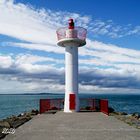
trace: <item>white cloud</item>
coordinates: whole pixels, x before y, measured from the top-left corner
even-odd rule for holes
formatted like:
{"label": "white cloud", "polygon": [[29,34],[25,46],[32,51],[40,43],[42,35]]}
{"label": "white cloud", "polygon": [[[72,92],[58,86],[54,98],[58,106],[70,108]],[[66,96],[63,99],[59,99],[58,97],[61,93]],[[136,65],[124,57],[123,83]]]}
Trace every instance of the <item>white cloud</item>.
{"label": "white cloud", "polygon": [[127,35],[137,35],[135,34],[140,35],[140,26],[136,26],[136,27],[128,32]]}
{"label": "white cloud", "polygon": [[119,47],[115,45],[102,43],[102,42],[95,41],[87,40],[88,41],[88,45],[87,45],[89,48],[90,50],[91,46],[94,46],[94,49],[101,51],[107,51],[111,53],[114,53],[121,54],[132,57],[136,58],[134,57],[139,57],[140,59],[140,51],[132,49],[125,48]]}
{"label": "white cloud", "polygon": [[[123,69],[122,65],[124,65],[126,64],[130,66],[129,68],[128,67],[124,67],[124,69],[128,69],[136,66],[137,66],[136,70],[139,66],[140,68],[140,51],[135,50],[131,49],[123,48],[110,44],[106,44],[101,42],[96,41],[92,41],[88,39],[86,47],[80,48],[79,49],[79,54],[80,56],[84,56],[88,55],[90,58],[86,59],[80,59],[80,63],[83,64],[102,66],[110,66]],[[9,43],[7,45],[20,47],[33,50],[42,50],[48,52],[52,52],[58,54],[64,55],[65,49],[57,46],[52,46],[36,44],[18,43]],[[58,62],[60,62],[59,59]]]}
{"label": "white cloud", "polygon": [[13,37],[21,40],[30,42],[35,43],[49,44],[53,45],[55,44],[57,40],[56,35],[56,29],[61,26],[65,23],[67,23],[67,21],[69,17],[73,17],[77,19],[77,23],[80,25],[83,24],[83,26],[87,26],[87,25],[89,22],[89,17],[85,16],[80,16],[79,14],[66,12],[55,12],[50,10],[40,9],[36,10],[33,8],[27,5],[21,4],[22,3],[15,4],[11,1],[8,1],[4,0],[0,5],[1,12],[0,13],[0,34],[1,34]]}
{"label": "white cloud", "polygon": [[13,61],[11,58],[11,56],[8,56],[0,55],[0,68],[8,68],[12,65]]}
{"label": "white cloud", "polygon": [[[1,67],[0,72],[1,78],[4,81],[1,86],[3,85],[3,91],[5,86],[4,83],[7,81],[13,81],[13,83],[11,82],[7,82],[8,84],[12,83],[11,86],[16,87],[12,85],[15,84],[19,85],[19,89],[15,89],[18,91],[24,87],[26,87],[26,90],[22,90],[24,93],[24,91],[35,92],[46,92],[50,91],[57,92],[63,92],[64,90],[64,68],[59,68],[49,65],[44,64],[42,65],[38,64],[39,62],[43,62],[52,58],[47,57],[42,57],[34,55],[26,54],[20,54],[15,57],[16,58],[11,57],[10,56],[8,61],[5,61],[5,63],[10,61],[13,64],[7,65],[10,67],[3,68],[4,70],[3,72]],[[105,69],[100,67],[101,68],[97,68],[95,67],[91,68],[87,67],[88,68],[81,67],[79,73],[80,91],[83,92],[92,92],[93,90],[99,92],[119,92],[119,91],[123,92],[128,91],[132,92],[133,91],[137,91],[138,93],[140,78],[139,70],[138,68],[136,72],[131,69],[132,66],[125,68],[124,69],[122,65],[122,68],[119,67],[118,69],[110,68]],[[9,87],[9,91],[10,89],[13,91],[12,87]],[[19,83],[24,83],[22,88],[22,85],[22,84]],[[5,57],[7,56],[2,56]]]}
{"label": "white cloud", "polygon": [[56,39],[55,34],[55,30],[51,28],[49,28],[49,25],[42,20],[41,19],[40,21],[41,17],[39,12],[32,9],[30,7],[20,3],[21,4],[14,4],[11,2],[10,4],[6,2],[7,3],[0,4],[0,8],[2,12],[0,12],[0,33],[5,35],[17,38],[21,40],[38,43],[48,43],[53,44]]}
{"label": "white cloud", "polygon": [[[14,1],[10,0],[4,0],[0,2],[0,34],[6,35],[23,41],[22,43],[16,42],[6,42],[2,44],[5,48],[7,46],[23,48],[30,50],[36,50],[43,51],[47,53],[53,52],[56,55],[64,55],[64,48],[56,46],[57,39],[56,36],[56,29],[61,26],[66,26],[67,21],[70,16],[76,19],[76,23],[78,26],[82,26],[86,28],[97,35],[105,35],[113,37],[121,37],[134,34],[139,34],[139,27],[132,28],[132,26],[128,25],[124,27],[117,25],[110,20],[106,21],[97,20],[93,20],[91,16],[82,16],[79,14],[60,11],[54,11],[42,9],[34,9],[33,7],[19,3],[14,5]],[[85,47],[79,48],[80,61],[80,91],[85,92],[95,91],[100,92],[119,92],[121,91],[126,92],[139,91],[140,73],[140,51],[121,47],[111,44],[106,44],[102,42],[91,40],[89,37],[87,40],[87,44]],[[45,57],[36,55],[26,54],[20,54],[16,55],[0,55],[0,74],[3,81],[3,91],[4,91],[6,80],[13,88],[9,86],[9,91],[19,90],[32,92],[59,91],[64,91],[64,61],[60,59],[53,58],[53,56],[50,57],[46,56]],[[15,89],[15,85],[19,85],[19,89]]]}
{"label": "white cloud", "polygon": [[120,38],[133,35],[138,35],[139,37],[140,33],[140,27],[139,25],[135,26],[131,25],[132,24],[123,25],[119,25],[115,23],[111,20],[105,20],[107,21],[99,20],[92,20],[92,21],[89,25],[89,30],[93,32],[94,34],[94,36],[98,36],[102,35],[107,36],[113,38]]}
{"label": "white cloud", "polygon": [[59,54],[63,54],[64,52],[64,48],[62,47],[58,47],[60,46],[45,44],[47,45],[42,44],[38,44],[28,43],[20,43],[6,42],[8,43],[3,43],[3,46],[7,47],[5,46],[11,46],[23,48],[31,50],[37,50],[42,51],[51,52]]}
{"label": "white cloud", "polygon": [[54,58],[45,56],[46,57],[36,55],[26,54],[21,54],[17,55],[17,57],[15,59],[15,63],[16,65],[25,63],[28,64],[35,64],[41,62],[41,63],[46,62],[50,62],[58,64],[57,63],[61,64],[59,63],[64,63],[64,61],[63,60],[55,59]]}

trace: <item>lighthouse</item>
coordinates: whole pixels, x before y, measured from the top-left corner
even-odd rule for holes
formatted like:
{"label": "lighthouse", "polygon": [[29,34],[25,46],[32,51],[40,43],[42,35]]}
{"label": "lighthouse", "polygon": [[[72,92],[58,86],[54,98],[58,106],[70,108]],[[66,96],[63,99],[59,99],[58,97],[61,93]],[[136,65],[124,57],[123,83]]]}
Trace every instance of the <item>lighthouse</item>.
{"label": "lighthouse", "polygon": [[78,48],[84,46],[86,43],[86,33],[87,33],[86,29],[85,29],[81,27],[75,27],[73,19],[69,19],[68,27],[64,27],[60,28],[56,31],[58,40],[57,45],[65,48],[65,91],[64,108],[64,112],[71,112],[75,111],[78,112],[79,110],[79,104],[78,87]]}

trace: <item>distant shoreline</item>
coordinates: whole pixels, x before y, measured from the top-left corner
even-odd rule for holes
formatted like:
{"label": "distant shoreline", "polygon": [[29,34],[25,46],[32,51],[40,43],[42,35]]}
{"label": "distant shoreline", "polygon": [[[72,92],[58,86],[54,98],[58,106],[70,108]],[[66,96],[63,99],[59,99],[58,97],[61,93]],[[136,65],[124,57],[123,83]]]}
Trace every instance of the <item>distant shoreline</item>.
{"label": "distant shoreline", "polygon": [[[65,93],[3,93],[1,94],[0,95],[65,95]],[[140,93],[78,93],[81,95],[117,95],[115,96],[120,95],[135,95],[133,96],[137,95],[140,95]]]}
{"label": "distant shoreline", "polygon": [[14,93],[16,94],[12,93],[10,94],[0,94],[1,95],[65,95],[62,93],[16,93],[18,94]]}

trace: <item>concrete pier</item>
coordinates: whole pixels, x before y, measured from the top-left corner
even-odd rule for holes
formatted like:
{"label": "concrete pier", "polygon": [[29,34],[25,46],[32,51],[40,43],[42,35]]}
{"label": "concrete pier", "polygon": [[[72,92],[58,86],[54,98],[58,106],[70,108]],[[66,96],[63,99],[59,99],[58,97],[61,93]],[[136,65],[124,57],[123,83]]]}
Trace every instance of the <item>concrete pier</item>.
{"label": "concrete pier", "polygon": [[30,121],[21,126],[17,129],[16,130],[15,134],[10,134],[5,137],[4,140],[140,140],[140,130],[136,129],[133,127],[128,125],[112,116],[108,116],[99,112],[79,113],[67,113],[59,112],[55,114],[46,114],[38,115],[35,117]]}

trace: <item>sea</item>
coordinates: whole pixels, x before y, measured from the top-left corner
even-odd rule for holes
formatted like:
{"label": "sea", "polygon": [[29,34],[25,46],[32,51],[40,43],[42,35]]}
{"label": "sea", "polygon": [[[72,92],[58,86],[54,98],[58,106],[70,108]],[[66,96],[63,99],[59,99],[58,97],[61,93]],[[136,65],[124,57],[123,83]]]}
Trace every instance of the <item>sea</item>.
{"label": "sea", "polygon": [[[33,109],[38,109],[39,111],[39,100],[41,99],[45,99],[49,98],[51,99],[64,98],[64,94],[11,94],[1,94],[0,97],[0,119],[3,119],[10,116],[15,115],[29,111],[30,111]],[[90,94],[84,93],[86,94],[79,94],[80,96],[80,98],[89,98],[104,99],[108,99],[109,101],[109,106],[113,108],[117,111],[129,113],[133,113],[137,112],[140,113],[140,94],[101,94]]]}

